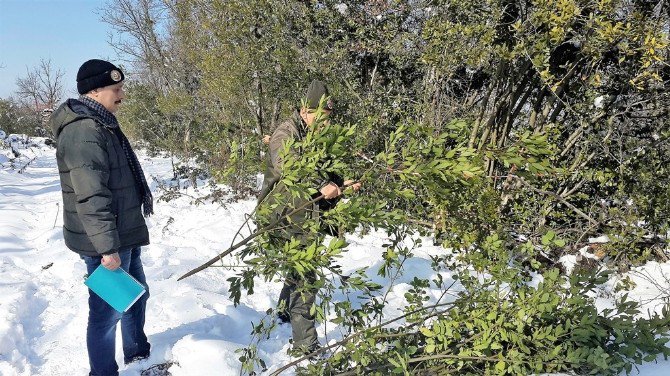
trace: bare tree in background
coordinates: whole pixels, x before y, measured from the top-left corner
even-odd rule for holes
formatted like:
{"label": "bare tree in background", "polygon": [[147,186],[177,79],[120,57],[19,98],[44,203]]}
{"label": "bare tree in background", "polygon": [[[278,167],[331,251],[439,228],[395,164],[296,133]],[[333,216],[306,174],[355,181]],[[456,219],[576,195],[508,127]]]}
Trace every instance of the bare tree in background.
{"label": "bare tree in background", "polygon": [[177,147],[188,160],[192,152],[191,133],[200,124],[196,117],[201,111],[199,110],[200,102],[195,100],[199,83],[196,65],[190,58],[189,46],[183,30],[179,28],[177,13],[185,6],[179,6],[179,0],[108,0],[105,8],[101,10],[101,20],[111,26],[116,31],[117,41],[111,34],[109,43],[121,57],[125,57],[135,75],[134,81],[148,87],[166,97],[176,91],[179,95],[171,97],[183,106],[181,110],[168,109],[166,118],[161,120],[161,127],[156,130],[161,133],[169,130],[174,131]]}
{"label": "bare tree in background", "polygon": [[115,0],[108,2],[107,6],[102,10],[101,20],[113,27],[121,38],[116,41],[110,36],[109,44],[122,56],[129,57],[129,62],[142,74],[142,78],[158,90],[165,89],[170,86],[170,73],[169,68],[171,59],[168,52],[167,41],[161,39],[159,28],[165,26],[166,13],[173,11],[169,1],[143,0]]}
{"label": "bare tree in background", "polygon": [[51,60],[46,60],[42,59],[37,67],[27,70],[26,76],[17,78],[16,83],[17,87],[16,94],[21,100],[28,101],[36,110],[49,109],[53,109],[61,100],[63,93],[63,81],[64,72],[60,69],[55,69],[52,65]]}
{"label": "bare tree in background", "polygon": [[60,69],[56,69],[53,67],[50,59],[47,60],[41,59],[39,65],[30,69],[26,67],[26,76],[17,78],[16,83],[17,89],[15,93],[23,106],[30,109],[30,112],[34,113],[36,133],[41,136],[46,136],[49,132],[46,125],[49,116],[60,101],[63,95],[63,82],[64,72]]}

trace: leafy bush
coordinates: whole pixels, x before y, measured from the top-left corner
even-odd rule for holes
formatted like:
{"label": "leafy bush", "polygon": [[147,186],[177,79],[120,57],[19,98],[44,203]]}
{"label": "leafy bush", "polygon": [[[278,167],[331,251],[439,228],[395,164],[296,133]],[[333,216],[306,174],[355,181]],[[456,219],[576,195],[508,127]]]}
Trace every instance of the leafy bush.
{"label": "leafy bush", "polygon": [[[287,158],[282,181],[289,191],[256,208],[261,230],[255,243],[240,254],[247,266],[231,281],[231,296],[237,300],[245,290],[252,294],[255,278],[272,279],[315,272],[322,297],[315,310],[321,320],[335,313],[334,321],[353,336],[326,366],[334,372],[437,372],[518,374],[566,369],[579,373],[612,373],[664,353],[667,321],[660,317],[635,321],[635,305],[624,300],[612,311],[598,312],[589,296],[603,276],[557,276],[558,258],[586,246],[589,236],[607,235],[612,242],[600,248],[606,259],[624,267],[653,258],[666,259],[670,187],[668,113],[668,12],[650,2],[567,0],[538,2],[490,1],[324,1],[308,2],[215,0],[163,5],[170,21],[163,27],[171,47],[155,46],[165,61],[142,61],[149,74],[147,81],[166,84],[142,89],[128,121],[146,121],[161,137],[145,136],[183,158],[203,161],[212,175],[243,191],[263,165],[262,135],[271,133],[278,120],[294,110],[307,83],[312,77],[327,80],[338,105],[333,118],[335,124],[310,134],[306,140],[286,147],[303,149],[303,158]],[[363,182],[365,195],[353,195],[322,217],[326,225],[352,232],[383,228],[390,234],[380,274],[394,278],[413,251],[401,241],[410,234],[433,234],[446,252],[433,260],[436,270],[455,272],[463,291],[443,307],[427,307],[425,288],[435,281],[415,280],[407,299],[408,312],[400,328],[390,330],[378,324],[386,301],[363,269],[345,277],[336,262],[346,251],[346,244],[337,238],[325,245],[317,233],[322,224],[312,218],[294,224],[308,237],[274,242],[266,234],[278,225],[266,217],[278,206],[309,202],[314,194],[313,173],[330,169]],[[246,372],[259,365],[252,345],[243,354]],[[361,295],[360,299],[333,301],[333,291]],[[540,286],[528,286],[533,275],[544,277]],[[446,289],[450,283],[445,279],[436,282]],[[255,332],[266,333],[260,323]]]}

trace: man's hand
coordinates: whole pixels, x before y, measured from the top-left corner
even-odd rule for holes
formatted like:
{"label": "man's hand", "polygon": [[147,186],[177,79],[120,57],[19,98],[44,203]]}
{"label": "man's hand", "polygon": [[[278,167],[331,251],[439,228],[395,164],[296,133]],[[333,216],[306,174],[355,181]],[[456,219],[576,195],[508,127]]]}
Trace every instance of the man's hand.
{"label": "man's hand", "polygon": [[329,182],[329,183],[320,189],[320,193],[323,194],[325,199],[331,199],[337,197],[342,193],[340,189],[335,183],[331,182]]}
{"label": "man's hand", "polygon": [[115,270],[121,265],[121,261],[119,256],[117,252],[112,254],[104,255],[103,254],[101,264],[106,268],[111,271]]}
{"label": "man's hand", "polygon": [[349,186],[354,190],[352,191],[356,192],[361,188],[362,184],[359,182],[354,183],[354,180],[347,180],[343,183],[345,187]]}

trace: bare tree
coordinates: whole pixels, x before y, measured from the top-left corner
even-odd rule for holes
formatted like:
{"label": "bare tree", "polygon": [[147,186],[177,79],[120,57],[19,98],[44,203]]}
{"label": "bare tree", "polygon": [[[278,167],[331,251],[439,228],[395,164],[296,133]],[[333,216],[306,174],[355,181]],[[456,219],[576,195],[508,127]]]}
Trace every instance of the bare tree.
{"label": "bare tree", "polygon": [[60,69],[54,69],[50,59],[47,60],[41,59],[39,65],[30,69],[26,67],[26,76],[17,78],[16,82],[17,90],[14,92],[25,109],[34,114],[35,120],[35,133],[41,136],[46,136],[50,133],[47,124],[48,118],[60,101],[63,96],[63,82],[64,72]]}
{"label": "bare tree", "polygon": [[41,59],[40,64],[32,69],[26,68],[26,76],[17,78],[16,83],[17,87],[16,94],[20,99],[29,103],[37,111],[41,111],[45,109],[53,109],[60,101],[63,95],[63,81],[64,72],[60,69],[54,69],[50,60]]}
{"label": "bare tree", "polygon": [[192,152],[192,130],[199,124],[197,120],[199,101],[194,99],[197,95],[198,81],[196,65],[189,57],[189,46],[176,21],[180,9],[178,0],[108,0],[106,6],[101,12],[101,20],[111,26],[119,38],[116,42],[111,34],[109,43],[121,57],[131,64],[132,69],[137,75],[133,78],[164,96],[175,90],[186,93],[191,110],[174,114],[168,121],[175,125],[174,129],[179,135],[180,148],[188,160]]}
{"label": "bare tree", "polygon": [[161,39],[159,29],[165,26],[166,13],[171,11],[170,2],[166,1],[146,0],[115,0],[108,3],[101,16],[102,21],[113,27],[119,35],[124,36],[115,42],[110,35],[109,43],[119,54],[130,58],[129,62],[138,70],[148,72],[143,78],[148,81],[157,89],[165,88],[170,85],[169,74],[170,57],[167,51],[166,41]]}

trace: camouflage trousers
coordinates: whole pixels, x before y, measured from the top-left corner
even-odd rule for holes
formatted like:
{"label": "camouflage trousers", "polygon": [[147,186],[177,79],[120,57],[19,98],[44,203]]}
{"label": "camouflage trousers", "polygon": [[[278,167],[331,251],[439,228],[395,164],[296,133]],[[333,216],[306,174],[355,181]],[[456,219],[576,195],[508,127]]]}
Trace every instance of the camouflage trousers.
{"label": "camouflage trousers", "polygon": [[318,289],[313,286],[316,281],[316,275],[312,272],[302,277],[293,272],[286,280],[280,294],[278,306],[286,310],[289,314],[292,327],[293,345],[293,349],[309,349],[318,344],[318,336],[315,327],[315,315],[310,313],[311,309],[314,304]]}

